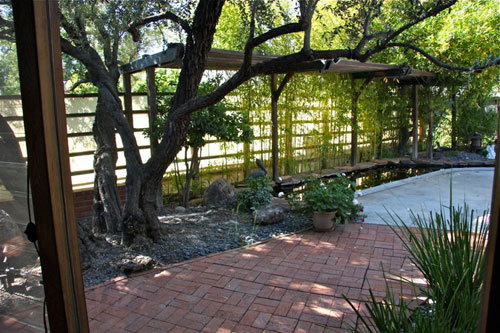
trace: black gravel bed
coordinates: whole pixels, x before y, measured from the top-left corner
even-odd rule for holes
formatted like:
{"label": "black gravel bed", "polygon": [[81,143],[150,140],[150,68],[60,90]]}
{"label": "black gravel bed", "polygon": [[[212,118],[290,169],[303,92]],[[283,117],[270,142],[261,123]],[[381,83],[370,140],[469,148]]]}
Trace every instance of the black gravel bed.
{"label": "black gravel bed", "polygon": [[116,277],[126,275],[124,271],[119,267],[119,263],[128,260],[133,260],[139,256],[143,256],[152,261],[147,268],[157,267],[184,261],[202,256],[248,245],[280,235],[287,234],[306,229],[312,226],[311,217],[289,211],[282,222],[270,225],[254,225],[252,217],[248,214],[237,213],[231,209],[225,208],[209,208],[200,206],[191,208],[183,212],[172,209],[167,210],[165,215],[159,217],[161,224],[161,241],[154,243],[147,239],[139,239],[130,247],[126,247],[119,244],[119,236],[115,236],[104,238],[104,236],[93,236],[96,246],[94,253],[82,262],[84,282],[86,288],[109,280]]}

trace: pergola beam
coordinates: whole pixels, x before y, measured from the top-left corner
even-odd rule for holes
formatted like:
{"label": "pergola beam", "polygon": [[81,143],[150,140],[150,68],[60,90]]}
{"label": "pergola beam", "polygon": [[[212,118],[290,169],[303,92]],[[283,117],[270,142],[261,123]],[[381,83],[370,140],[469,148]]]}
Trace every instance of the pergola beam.
{"label": "pergola beam", "polygon": [[167,50],[151,55],[146,55],[139,59],[124,65],[119,68],[121,74],[128,73],[133,73],[141,71],[149,67],[154,67],[167,64],[178,62],[183,58],[184,47],[182,43],[173,43],[168,45]]}
{"label": "pergola beam", "polygon": [[410,67],[406,66],[401,66],[403,67],[392,69],[381,70],[375,71],[366,71],[353,73],[352,75],[354,79],[379,78],[379,77],[394,78],[399,78],[407,76],[411,74],[412,73],[412,69]]}
{"label": "pergola beam", "polygon": [[[263,74],[314,73],[323,73],[328,72],[350,74],[357,76],[356,78],[379,77],[392,77],[400,79],[402,81],[414,81],[419,84],[418,80],[420,79],[424,82],[435,77],[434,73],[410,68],[405,66],[357,61],[337,58],[333,60],[319,60],[287,66],[278,66],[274,68],[269,72]],[[124,65],[120,67],[120,73],[133,73],[138,72],[150,67],[180,68],[182,63],[182,59],[184,47],[181,43],[173,43],[164,51],[151,55],[144,56],[140,59]],[[212,49],[208,54],[206,68],[210,70],[239,70],[243,63],[244,53],[239,51]],[[252,56],[252,65],[277,58],[279,55],[262,54],[254,53]]]}

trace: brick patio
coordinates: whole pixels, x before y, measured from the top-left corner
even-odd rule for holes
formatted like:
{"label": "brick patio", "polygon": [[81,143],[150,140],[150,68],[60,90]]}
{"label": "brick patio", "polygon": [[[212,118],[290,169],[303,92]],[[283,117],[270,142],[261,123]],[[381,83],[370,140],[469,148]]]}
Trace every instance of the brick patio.
{"label": "brick patio", "polygon": [[[385,270],[413,278],[420,278],[419,274],[410,262],[400,242],[390,228],[381,225],[347,225],[344,230],[327,233],[316,233],[309,231],[295,235],[285,236],[252,246],[200,258],[127,278],[121,278],[86,290],[88,312],[91,332],[199,332],[342,332],[356,321],[354,312],[342,296],[346,295],[357,307],[368,295],[368,287],[372,288],[377,296],[384,297],[386,287],[382,277],[381,263]],[[7,324],[7,316],[3,316],[0,326],[14,328]],[[403,289],[404,293],[411,294],[411,290]]]}

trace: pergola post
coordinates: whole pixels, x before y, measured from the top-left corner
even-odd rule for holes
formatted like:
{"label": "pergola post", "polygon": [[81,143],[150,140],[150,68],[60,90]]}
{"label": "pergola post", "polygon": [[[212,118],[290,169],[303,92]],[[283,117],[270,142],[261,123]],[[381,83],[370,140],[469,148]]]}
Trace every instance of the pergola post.
{"label": "pergola post", "polygon": [[433,158],[433,119],[433,110],[431,106],[431,94],[429,88],[427,92],[428,106],[428,134],[427,143],[428,157],[431,161]]}
{"label": "pergola post", "polygon": [[418,159],[418,104],[418,86],[414,84],[413,86],[412,84],[412,128],[412,159],[414,160]]}
{"label": "pergola post", "polygon": [[[321,120],[322,126],[322,144],[328,147],[331,143],[330,136],[324,134],[326,133],[330,133],[330,121],[329,112],[327,109],[323,109],[322,114]],[[325,154],[320,154],[321,159],[320,164],[320,169],[326,169],[328,166],[328,156]],[[329,151],[331,151],[330,148]]]}
{"label": "pergola post", "polygon": [[279,153],[278,148],[279,144],[278,131],[278,100],[279,96],[276,96],[275,92],[277,91],[277,74],[271,74],[271,90],[272,94],[271,99],[271,111],[272,133],[272,177],[275,182],[279,176]]}
{"label": "pergola post", "polygon": [[123,76],[124,99],[124,107],[125,115],[131,127],[132,129],[133,127],[133,115],[132,102],[131,81],[131,74],[129,73],[124,73]]}
{"label": "pergola post", "polygon": [[351,149],[350,162],[351,166],[355,166],[357,162],[357,144],[358,140],[357,123],[357,109],[358,99],[359,95],[356,93],[356,89],[355,82],[354,78],[351,78],[352,94],[352,99],[351,122]]}
{"label": "pergola post", "polygon": [[33,205],[45,296],[47,304],[49,324],[52,332],[89,332],[81,268],[71,183],[65,108],[61,52],[58,2],[49,0],[20,0],[12,2],[24,120],[31,190],[33,194]]}
{"label": "pergola post", "polygon": [[[155,67],[146,67],[147,85],[148,114],[149,122],[149,129],[151,134],[153,133],[154,123],[157,117],[158,113],[157,98],[155,76]],[[157,191],[156,204],[158,211],[163,210],[163,195],[162,182],[160,182]],[[155,139],[152,134],[150,137],[150,149],[151,155],[158,144],[157,138]]]}
{"label": "pergola post", "polygon": [[[149,124],[149,129],[152,134],[154,125],[154,121],[156,120],[158,112],[157,99],[156,89],[155,74],[155,67],[149,67],[146,69],[147,79],[147,93]],[[150,147],[152,153],[157,144],[157,141],[151,134],[150,139]]]}
{"label": "pergola post", "polygon": [[[358,111],[358,102],[361,95],[364,90],[372,81],[376,77],[373,75],[369,75],[365,74],[361,76],[359,76],[352,74],[351,77],[352,102],[351,119],[351,153],[350,160],[351,166],[355,166],[357,162],[358,131],[358,123],[357,119]],[[356,89],[356,78],[363,78],[365,79],[359,89]]]}
{"label": "pergola post", "polygon": [[272,166],[273,180],[277,181],[279,177],[279,144],[278,121],[278,104],[279,98],[283,90],[294,74],[295,73],[287,73],[281,82],[278,88],[277,78],[277,74],[273,73],[271,76],[271,106],[272,112],[271,116],[272,124]]}
{"label": "pergola post", "polygon": [[456,127],[457,107],[457,100],[456,95],[457,93],[455,88],[453,88],[452,91],[452,106],[451,123],[452,127],[451,132],[451,143],[452,149],[456,149],[457,144],[456,139],[457,135],[456,131]]}

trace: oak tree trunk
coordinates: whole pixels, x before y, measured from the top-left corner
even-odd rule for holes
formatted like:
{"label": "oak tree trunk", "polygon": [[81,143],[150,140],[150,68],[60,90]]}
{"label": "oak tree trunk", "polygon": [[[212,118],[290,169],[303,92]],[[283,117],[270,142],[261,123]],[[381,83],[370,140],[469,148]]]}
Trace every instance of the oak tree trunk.
{"label": "oak tree trunk", "polygon": [[120,199],[117,188],[115,170],[117,158],[117,152],[114,127],[112,118],[105,107],[111,103],[105,100],[106,95],[99,93],[98,98],[94,123],[93,130],[94,139],[97,145],[94,157],[94,168],[95,172],[94,191],[93,220],[93,232],[108,233],[115,233],[122,230],[122,216]]}
{"label": "oak tree trunk", "polygon": [[[154,150],[152,156],[145,166],[139,196],[137,201],[143,214],[143,221],[138,213],[135,219],[126,220],[123,235],[123,242],[127,244],[131,243],[136,235],[141,233],[154,238],[158,236],[159,222],[156,212],[156,202],[158,185],[162,179],[167,167],[171,164],[182,147],[185,141],[192,111],[181,113],[175,111],[181,106],[196,96],[206,66],[207,56],[212,44],[215,31],[225,0],[200,0],[193,19],[192,31],[187,36],[183,62],[175,95],[172,99],[170,112],[166,122],[165,130],[162,140]],[[127,158],[127,169],[130,163]],[[127,197],[126,207],[130,199]],[[129,187],[127,183],[127,196]],[[129,203],[133,207],[133,201]]]}
{"label": "oak tree trunk", "polygon": [[[186,170],[186,178],[185,183],[183,188],[182,199],[182,205],[188,209],[190,197],[190,192],[192,181],[198,174],[199,170],[200,152],[200,148],[195,146],[191,148],[191,161],[189,164],[186,162],[187,167]],[[190,148],[186,148],[187,151]]]}

